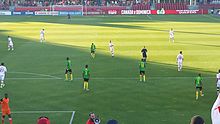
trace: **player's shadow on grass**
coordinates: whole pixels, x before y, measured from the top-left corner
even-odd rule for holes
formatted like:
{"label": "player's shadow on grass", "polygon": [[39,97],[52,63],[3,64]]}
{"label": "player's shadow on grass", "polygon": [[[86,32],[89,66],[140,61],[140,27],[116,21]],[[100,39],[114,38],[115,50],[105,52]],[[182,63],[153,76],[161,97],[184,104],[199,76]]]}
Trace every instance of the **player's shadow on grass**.
{"label": "player's shadow on grass", "polygon": [[[32,16],[16,16],[16,19],[15,16],[7,16],[4,18],[0,18],[0,22],[41,22],[50,23],[65,24],[69,25],[73,24],[84,25],[93,26],[108,27],[115,28],[134,29],[144,30],[155,31],[164,32],[168,33],[170,29],[165,30],[149,27],[134,25],[133,26],[133,22],[143,22],[147,23],[168,21],[177,22],[206,22],[210,23],[215,22],[216,24],[216,19],[215,21],[208,19],[200,19],[205,17],[204,16],[200,17],[200,15],[198,18],[192,15],[187,15],[181,16],[177,18],[174,18],[174,15],[158,16],[159,15],[156,16],[152,15],[153,18],[156,18],[152,20],[148,20],[147,17],[143,16],[111,16],[111,20],[108,15],[107,17],[100,16],[90,17],[92,16],[86,17],[75,17],[70,21],[64,17],[50,16],[40,16],[34,16],[34,18],[29,18]],[[196,32],[186,31],[181,31],[175,30],[176,33],[192,34],[218,36],[220,35],[219,33]],[[130,23],[130,25],[126,24],[117,24],[120,23]],[[191,17],[190,19],[186,17]]]}
{"label": "player's shadow on grass", "polygon": [[[150,61],[148,61],[146,71],[147,79],[147,83],[140,83],[138,78],[139,76],[139,67],[138,69],[139,60],[124,57],[116,55],[113,59],[110,54],[104,54],[98,50],[95,59],[92,59],[90,55],[90,48],[88,47],[67,46],[60,44],[46,42],[48,43],[42,43],[31,40],[15,37],[17,41],[22,41],[18,47],[15,41],[15,54],[5,54],[9,52],[6,50],[2,54],[2,60],[5,60],[7,66],[16,71],[31,72],[47,74],[58,72],[60,72],[53,76],[64,78],[65,60],[67,56],[71,58],[73,65],[74,78],[82,78],[82,69],[87,63],[91,71],[91,84],[93,85],[90,92],[85,95],[80,93],[82,86],[81,88],[82,79],[70,83],[66,83],[62,80],[54,81],[43,80],[35,81],[31,85],[36,86],[34,90],[29,86],[24,90],[18,91],[15,88],[15,92],[19,92],[16,98],[21,99],[25,99],[27,94],[26,90],[29,90],[28,94],[33,97],[40,96],[40,99],[34,98],[38,101],[31,100],[33,103],[24,109],[33,109],[32,107],[38,106],[38,109],[46,108],[52,110],[58,106],[63,109],[76,107],[79,112],[85,114],[81,119],[78,115],[77,117],[80,122],[87,117],[88,112],[94,110],[102,114],[106,118],[110,117],[107,113],[111,113],[118,106],[120,111],[127,112],[130,108],[135,112],[137,111],[144,115],[147,113],[153,113],[158,106],[159,112],[156,114],[164,119],[171,110],[178,112],[181,106],[178,106],[182,99],[193,99],[193,91],[187,89],[194,89],[193,84],[194,78],[198,73],[202,73],[206,77],[213,77],[213,83],[215,80],[214,72],[202,71],[204,70],[188,67],[184,67],[183,72],[177,72],[177,68],[175,64],[167,64]],[[215,90],[207,92],[207,96],[212,97],[201,104],[208,103],[211,105],[214,98]],[[16,105],[17,110],[24,108],[24,104],[17,104],[22,100],[14,100],[13,104]],[[183,100],[185,110],[189,110],[192,103],[187,100]],[[188,112],[182,112],[183,113],[189,116],[183,116],[175,115],[185,119],[192,114]],[[140,119],[134,121],[140,121],[146,119],[146,116],[140,116]],[[62,102],[58,102],[56,95],[59,95],[58,99],[62,98]],[[95,106],[84,101],[95,102]],[[192,96],[185,94],[188,91],[192,92]],[[21,83],[24,84],[28,82],[17,81],[17,84]],[[154,122],[159,124],[161,120],[154,120]],[[3,34],[0,33],[0,37],[8,37]],[[114,116],[120,116],[120,114],[125,114],[119,112]],[[32,42],[32,44],[22,45],[27,42]],[[137,117],[133,115],[131,119],[136,119]],[[14,77],[9,73],[8,77]],[[42,101],[46,99],[49,103]],[[208,105],[204,110],[209,109]],[[55,83],[59,84],[59,86],[53,84]],[[60,104],[65,104],[64,106],[60,106]],[[163,107],[163,111],[161,111],[161,106]],[[123,119],[119,118],[121,123]],[[123,123],[130,124],[129,122],[125,122]],[[64,86],[68,84],[68,88]],[[45,88],[47,90],[40,91]],[[73,98],[75,102],[71,102]],[[188,78],[186,81],[184,77]],[[116,78],[123,78],[117,80]],[[167,104],[163,106],[164,102]],[[147,107],[151,105],[150,109]],[[146,109],[144,112],[142,108]],[[60,90],[66,90],[64,91],[58,91]]]}

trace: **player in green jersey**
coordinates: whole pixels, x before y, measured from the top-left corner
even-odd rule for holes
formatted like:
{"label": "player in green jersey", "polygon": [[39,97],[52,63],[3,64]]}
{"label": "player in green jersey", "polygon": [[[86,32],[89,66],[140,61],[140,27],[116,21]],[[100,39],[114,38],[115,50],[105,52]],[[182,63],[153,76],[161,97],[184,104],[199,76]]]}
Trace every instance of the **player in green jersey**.
{"label": "player in green jersey", "polygon": [[195,79],[196,93],[196,101],[198,99],[199,93],[200,91],[200,95],[203,96],[204,96],[203,92],[202,91],[202,79],[201,74],[198,74],[198,75]]}
{"label": "player in green jersey", "polygon": [[140,81],[144,81],[145,83],[145,74],[146,62],[145,64],[144,59],[142,59],[139,65],[140,75]]}
{"label": "player in green jersey", "polygon": [[71,70],[72,65],[71,60],[70,61],[69,57],[66,58],[67,61],[65,73],[65,80],[68,80],[68,72],[70,75],[70,79],[72,82],[73,78],[72,73],[72,68]]}
{"label": "player in green jersey", "polygon": [[91,48],[91,54],[92,58],[95,58],[95,55],[96,47],[94,43],[92,43]]}
{"label": "player in green jersey", "polygon": [[88,69],[88,65],[85,65],[85,69],[84,67],[82,74],[84,81],[84,90],[88,91],[89,89],[89,85],[88,81],[89,83],[90,74],[90,70]]}

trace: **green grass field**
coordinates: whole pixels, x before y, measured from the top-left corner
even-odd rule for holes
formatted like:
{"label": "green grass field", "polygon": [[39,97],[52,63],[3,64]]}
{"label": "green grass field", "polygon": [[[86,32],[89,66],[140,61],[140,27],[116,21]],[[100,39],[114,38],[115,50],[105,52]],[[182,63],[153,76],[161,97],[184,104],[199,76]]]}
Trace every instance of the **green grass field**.
{"label": "green grass field", "polygon": [[[207,15],[183,15],[179,16],[173,15],[161,16],[157,15],[150,18],[146,16],[108,16],[86,17],[74,17],[68,21],[66,17],[36,16],[0,16],[0,61],[5,63],[8,69],[8,73],[6,79],[6,87],[0,90],[1,98],[5,92],[9,94],[12,113],[14,124],[35,124],[37,118],[41,115],[47,115],[51,120],[52,124],[69,124],[72,113],[71,111],[75,111],[73,124],[85,124],[88,117],[88,112],[95,112],[102,119],[102,124],[106,123],[108,119],[116,119],[121,124],[186,124],[190,122],[191,117],[198,114],[205,118],[206,124],[210,124],[210,110],[216,98],[216,92],[215,75],[220,67],[220,18]],[[138,81],[139,73],[138,64],[141,57],[140,51],[144,45],[148,48],[147,77],[147,83],[142,83]],[[204,97],[200,97],[198,101],[195,100],[194,78],[200,72],[204,78]],[[83,81],[81,78],[82,69],[87,63],[91,71],[90,92],[84,92],[82,88]],[[73,62],[74,81],[64,81],[65,60],[68,55]],[[177,72],[176,57],[180,50],[182,50],[185,58],[183,72]],[[7,51],[7,35],[12,36],[15,46],[15,51]],[[115,58],[111,58],[108,46],[109,40],[112,40],[115,45]],[[92,59],[90,55],[90,46],[93,41],[96,45],[97,49],[96,59]],[[168,38],[168,32],[170,28],[174,28],[175,32],[175,43],[169,43]],[[46,34],[46,43],[39,43],[39,33],[42,28],[45,28]],[[36,111],[68,111],[66,112],[55,112],[47,113],[41,112],[37,113]],[[21,111],[30,111],[30,113],[25,113]]]}

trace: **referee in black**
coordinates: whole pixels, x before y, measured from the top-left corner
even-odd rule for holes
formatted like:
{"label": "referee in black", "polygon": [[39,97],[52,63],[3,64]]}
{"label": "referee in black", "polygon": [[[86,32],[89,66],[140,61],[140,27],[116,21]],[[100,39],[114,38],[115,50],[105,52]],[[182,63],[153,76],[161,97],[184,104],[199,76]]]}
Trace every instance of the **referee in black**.
{"label": "referee in black", "polygon": [[146,62],[147,56],[147,49],[145,47],[144,45],[144,47],[141,51],[144,62]]}

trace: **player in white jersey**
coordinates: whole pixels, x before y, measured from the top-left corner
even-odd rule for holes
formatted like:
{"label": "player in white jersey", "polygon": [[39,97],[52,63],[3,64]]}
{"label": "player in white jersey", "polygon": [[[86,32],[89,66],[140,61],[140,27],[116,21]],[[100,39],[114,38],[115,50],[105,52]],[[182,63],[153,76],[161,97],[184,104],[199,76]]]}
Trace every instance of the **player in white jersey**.
{"label": "player in white jersey", "polygon": [[13,51],[14,50],[12,38],[9,36],[8,37],[8,51],[12,50]]}
{"label": "player in white jersey", "polygon": [[111,41],[110,39],[109,46],[112,57],[114,57],[114,45]]}
{"label": "player in white jersey", "polygon": [[217,96],[219,94],[220,84],[220,68],[217,75],[216,74],[216,78],[217,90]]}
{"label": "player in white jersey", "polygon": [[40,32],[40,42],[45,42],[45,30],[43,28]]}
{"label": "player in white jersey", "polygon": [[177,56],[177,61],[178,67],[178,71],[181,71],[182,69],[182,65],[184,58],[181,50],[180,52]]}
{"label": "player in white jersey", "polygon": [[4,65],[4,63],[1,63],[0,68],[0,77],[1,83],[0,88],[3,88],[5,86],[4,81],[7,70],[7,69]]}
{"label": "player in white jersey", "polygon": [[174,31],[172,27],[169,32],[169,43],[171,40],[174,44]]}

